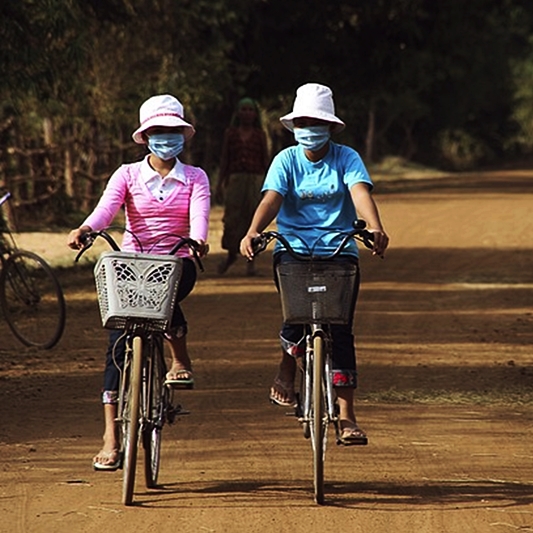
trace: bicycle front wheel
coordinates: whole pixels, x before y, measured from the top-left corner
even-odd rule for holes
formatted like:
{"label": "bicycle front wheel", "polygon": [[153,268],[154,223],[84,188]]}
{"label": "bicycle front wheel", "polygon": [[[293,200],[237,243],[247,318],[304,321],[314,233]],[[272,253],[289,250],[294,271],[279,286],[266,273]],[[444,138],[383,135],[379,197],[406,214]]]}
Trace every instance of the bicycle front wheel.
{"label": "bicycle front wheel", "polygon": [[323,385],[324,381],[324,340],[319,334],[313,338],[313,395],[312,399],[313,409],[313,413],[310,420],[313,451],[314,473],[314,482],[315,500],[317,504],[324,504],[324,463],[326,439],[325,404],[325,398]]}
{"label": "bicycle front wheel", "polygon": [[132,349],[132,357],[129,365],[125,365],[123,378],[124,382],[124,386],[123,390],[125,395],[121,414],[123,447],[123,488],[122,501],[124,505],[131,505],[133,501],[133,496],[135,479],[138,442],[140,419],[140,400],[142,373],[142,356],[143,342],[141,337],[137,336],[133,338]]}
{"label": "bicycle front wheel", "polygon": [[14,335],[25,345],[48,349],[56,345],[61,337],[64,330],[66,317],[66,309],[64,297],[61,287],[51,268],[45,260],[33,252],[18,250],[9,257],[4,266],[0,280],[0,302],[7,322]]}
{"label": "bicycle front wheel", "polygon": [[169,402],[169,391],[164,385],[166,370],[162,337],[154,335],[150,342],[146,343],[147,356],[145,360],[147,364],[146,388],[147,388],[144,424],[142,430],[142,437],[144,452],[145,479],[147,488],[156,488],[160,466],[162,431],[165,421],[167,407]]}

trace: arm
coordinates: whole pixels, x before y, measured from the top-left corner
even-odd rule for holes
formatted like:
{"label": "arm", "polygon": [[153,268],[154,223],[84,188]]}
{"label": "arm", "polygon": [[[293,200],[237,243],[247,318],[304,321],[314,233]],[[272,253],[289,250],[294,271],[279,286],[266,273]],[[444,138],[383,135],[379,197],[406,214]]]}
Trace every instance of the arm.
{"label": "arm", "polygon": [[245,236],[242,240],[240,246],[240,253],[249,260],[253,259],[252,239],[256,237],[267,228],[277,215],[282,204],[283,200],[283,196],[277,192],[272,190],[267,190],[264,195],[254,214],[251,224]]}
{"label": "arm", "polygon": [[373,255],[383,256],[384,252],[388,245],[389,239],[385,231],[381,222],[378,209],[371,195],[368,184],[361,182],[353,185],[350,190],[351,197],[357,213],[360,217],[366,221],[368,231],[373,232],[374,240]]}
{"label": "arm", "polygon": [[200,174],[196,179],[192,191],[189,210],[190,234],[191,238],[197,241],[201,246],[198,252],[201,257],[205,256],[208,250],[207,239],[210,208],[210,190],[209,179],[203,170],[197,169]]}

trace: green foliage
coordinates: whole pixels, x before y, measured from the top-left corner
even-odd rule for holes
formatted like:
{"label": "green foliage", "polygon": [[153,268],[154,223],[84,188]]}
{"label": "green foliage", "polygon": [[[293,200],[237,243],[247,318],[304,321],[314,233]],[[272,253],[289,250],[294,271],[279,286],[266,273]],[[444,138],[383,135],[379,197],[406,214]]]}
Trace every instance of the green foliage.
{"label": "green foliage", "polygon": [[[0,174],[19,174],[29,165],[7,149],[14,146],[24,151],[43,147],[43,120],[51,123],[53,157],[48,157],[49,172],[57,181],[64,170],[57,155],[72,150],[75,193],[88,190],[93,195],[102,188],[99,182],[122,161],[139,156],[129,137],[137,123],[139,105],[152,94],[170,92],[183,101],[188,119],[195,123],[198,133],[186,152],[187,159],[215,174],[223,131],[239,98],[250,95],[261,102],[275,151],[293,140],[279,125],[278,116],[290,110],[296,88],[309,80],[332,86],[338,113],[349,125],[339,139],[363,151],[365,147],[378,158],[391,154],[426,162],[443,161],[461,168],[504,156],[508,150],[528,152],[533,148],[533,13],[528,0],[328,0],[242,0],[4,0],[0,4]],[[83,173],[92,175],[95,182],[90,187],[80,181]]]}

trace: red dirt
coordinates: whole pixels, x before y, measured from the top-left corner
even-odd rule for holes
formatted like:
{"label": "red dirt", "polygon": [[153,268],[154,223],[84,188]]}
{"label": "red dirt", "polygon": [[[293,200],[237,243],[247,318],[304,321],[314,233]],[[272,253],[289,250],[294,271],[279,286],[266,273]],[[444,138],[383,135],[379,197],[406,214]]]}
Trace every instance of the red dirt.
{"label": "red dirt", "polygon": [[[223,277],[215,274],[220,255],[220,209],[213,210],[212,251],[196,289],[184,304],[191,328],[190,347],[196,374],[197,389],[181,393],[183,403],[193,414],[165,430],[160,490],[145,490],[140,474],[133,508],[120,505],[121,474],[92,472],[90,460],[100,445],[102,426],[99,392],[106,336],[100,325],[90,268],[78,267],[60,272],[68,303],[68,320],[64,338],[54,350],[43,352],[21,347],[1,322],[0,399],[3,407],[0,428],[0,532],[101,532],[114,530],[144,532],[342,532],[493,533],[533,530],[533,413],[532,291],[533,285],[533,171],[518,171],[425,180],[379,181],[377,197],[392,245],[384,261],[363,254],[363,284],[356,317],[360,382],[356,403],[360,422],[369,435],[368,447],[339,448],[330,443],[326,461],[326,506],[313,504],[310,444],[303,437],[296,421],[268,403],[267,393],[278,362],[279,301],[270,278],[269,253],[259,258],[259,277],[247,278],[242,260]],[[20,235],[21,245],[43,254],[52,262],[72,260],[63,235]]]}

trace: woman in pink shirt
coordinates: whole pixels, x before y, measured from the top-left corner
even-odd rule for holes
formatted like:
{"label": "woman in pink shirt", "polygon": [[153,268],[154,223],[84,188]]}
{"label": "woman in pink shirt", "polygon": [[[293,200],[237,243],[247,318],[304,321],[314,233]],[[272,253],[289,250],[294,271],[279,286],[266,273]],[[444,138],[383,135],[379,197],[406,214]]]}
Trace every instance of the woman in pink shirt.
{"label": "woman in pink shirt", "polygon": [[[138,237],[144,252],[164,255],[169,253],[176,240],[161,238],[171,234],[190,237],[200,244],[200,256],[205,256],[208,248],[206,243],[210,205],[210,189],[208,177],[202,169],[182,163],[178,158],[185,144],[195,133],[195,128],[184,120],[183,105],[172,95],[156,95],[144,102],[140,109],[140,125],[132,135],[135,143],[148,145],[149,154],[141,161],[120,166],[112,175],[96,207],[79,228],[72,230],[68,237],[68,245],[74,249],[81,249],[81,236],[90,231],[98,231],[109,226],[120,209],[124,205],[127,230],[123,237],[122,251],[140,251],[139,244],[131,235]],[[119,447],[116,423],[119,372],[116,367],[117,351],[123,362],[124,345],[120,338],[123,331],[111,330],[106,360],[102,398],[104,409],[105,428],[102,448],[92,461],[96,470],[116,470],[119,466]],[[186,345],[187,323],[180,306],[176,304],[168,339],[171,347],[172,364],[167,376],[167,384],[192,387],[194,383],[191,364]],[[184,258],[183,269],[178,292],[178,302],[184,299],[192,290],[196,281],[196,268],[188,250],[184,248],[177,253]]]}

